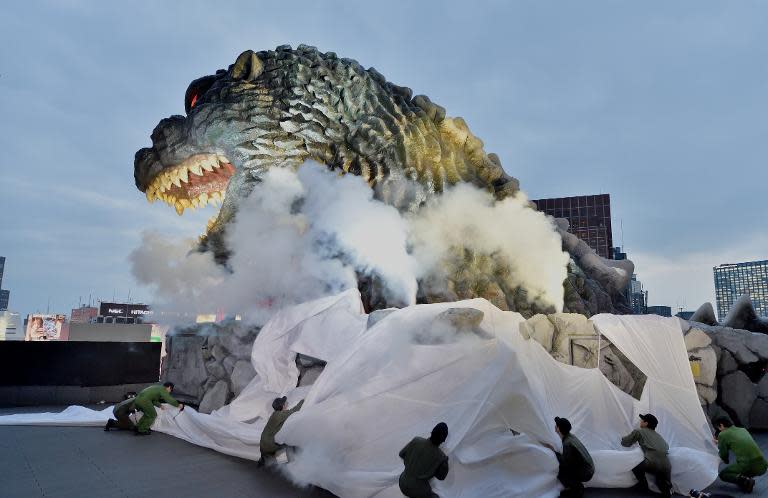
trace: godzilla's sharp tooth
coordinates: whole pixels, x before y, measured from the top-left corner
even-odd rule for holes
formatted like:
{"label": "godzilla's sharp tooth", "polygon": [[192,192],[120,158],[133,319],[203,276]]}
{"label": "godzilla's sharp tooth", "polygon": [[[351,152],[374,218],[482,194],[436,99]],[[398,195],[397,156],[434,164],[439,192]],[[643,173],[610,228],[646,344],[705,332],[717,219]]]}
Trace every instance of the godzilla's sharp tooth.
{"label": "godzilla's sharp tooth", "polygon": [[193,164],[189,166],[189,171],[198,176],[203,176],[203,172],[201,167],[200,164]]}
{"label": "godzilla's sharp tooth", "polygon": [[171,181],[175,186],[180,187],[181,187],[181,184],[179,176],[178,171],[174,172],[173,171],[170,175]]}
{"label": "godzilla's sharp tooth", "polygon": [[183,205],[180,202],[176,202],[175,207],[175,209],[177,213],[179,216],[183,215],[184,209]]}
{"label": "godzilla's sharp tooth", "polygon": [[209,198],[207,193],[203,193],[199,195],[198,199],[201,205],[202,206],[206,206],[208,203]]}
{"label": "godzilla's sharp tooth", "polygon": [[188,209],[192,207],[192,203],[190,199],[182,199],[179,201],[185,209]]}
{"label": "godzilla's sharp tooth", "polygon": [[225,164],[229,163],[229,162],[226,157],[219,155],[217,157],[219,163],[221,164]]}
{"label": "godzilla's sharp tooth", "polygon": [[153,203],[155,199],[155,196],[153,191],[151,190],[147,190],[146,195],[148,202]]}
{"label": "godzilla's sharp tooth", "polygon": [[212,192],[209,197],[209,203],[213,203],[213,204],[222,202],[221,201],[221,193],[218,191],[214,192]]}
{"label": "godzilla's sharp tooth", "polygon": [[217,167],[219,162],[214,159],[215,160],[205,159],[199,164],[203,167],[202,168],[209,172],[213,171],[214,167],[214,162]]}
{"label": "godzilla's sharp tooth", "polygon": [[195,198],[191,199],[192,206],[195,208],[197,208],[201,207],[200,204],[199,198]]}
{"label": "godzilla's sharp tooth", "polygon": [[178,171],[178,177],[182,182],[187,183],[188,181],[188,169],[185,167],[181,167]]}

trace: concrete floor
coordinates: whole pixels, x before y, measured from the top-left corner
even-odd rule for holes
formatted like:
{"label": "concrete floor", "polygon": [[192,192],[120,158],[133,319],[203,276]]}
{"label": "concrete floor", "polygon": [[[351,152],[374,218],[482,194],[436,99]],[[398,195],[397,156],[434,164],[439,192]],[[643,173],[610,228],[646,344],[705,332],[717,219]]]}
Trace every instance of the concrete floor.
{"label": "concrete floor", "polygon": [[[296,489],[280,476],[262,468],[257,468],[254,462],[224,455],[160,433],[147,437],[138,437],[126,432],[105,432],[99,428],[0,426],[0,498],[63,498],[160,496],[237,498],[246,497],[332,497],[321,489]],[[768,496],[768,476],[761,476],[752,495],[739,494],[734,486],[717,481],[706,491],[737,497],[746,496]],[[606,489],[587,489],[586,497],[616,498],[645,496],[628,490]],[[768,432],[756,436],[764,451],[768,455]],[[1,415],[14,410],[0,410]]]}

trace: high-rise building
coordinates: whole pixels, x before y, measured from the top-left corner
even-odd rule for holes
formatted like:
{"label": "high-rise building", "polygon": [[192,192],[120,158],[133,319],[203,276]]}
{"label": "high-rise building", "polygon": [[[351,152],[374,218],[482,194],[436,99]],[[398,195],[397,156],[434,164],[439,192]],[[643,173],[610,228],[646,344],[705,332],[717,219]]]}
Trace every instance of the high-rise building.
{"label": "high-rise building", "polygon": [[4,311],[8,309],[9,304],[9,300],[10,290],[2,290],[2,282],[4,270],[5,260],[6,259],[4,256],[0,256],[0,311]]}
{"label": "high-rise building", "polygon": [[647,314],[647,300],[648,292],[644,291],[642,283],[637,279],[637,275],[633,274],[629,283],[628,292],[628,300],[634,314]]}
{"label": "high-rise building", "polygon": [[749,294],[758,316],[768,317],[768,260],[756,261],[732,264],[723,264],[713,268],[716,298],[718,310],[718,316],[720,321],[724,320],[734,303],[741,295]]}
{"label": "high-rise building", "polygon": [[665,306],[646,306],[646,314],[653,314],[665,317],[672,317],[672,311],[671,307]]}
{"label": "high-rise building", "polygon": [[584,241],[602,257],[608,259],[613,259],[613,254],[610,203],[610,194],[602,194],[571,197],[533,200],[539,210],[557,218],[566,218],[570,224],[569,231]]}

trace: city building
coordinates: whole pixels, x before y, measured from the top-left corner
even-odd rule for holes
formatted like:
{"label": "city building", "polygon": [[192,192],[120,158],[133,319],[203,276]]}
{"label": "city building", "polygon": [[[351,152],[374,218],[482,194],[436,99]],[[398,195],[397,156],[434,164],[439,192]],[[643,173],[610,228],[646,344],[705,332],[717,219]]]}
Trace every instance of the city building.
{"label": "city building", "polygon": [[6,258],[4,256],[0,256],[0,311],[4,311],[8,310],[9,302],[10,290],[2,290],[2,282],[4,270],[5,262]]}
{"label": "city building", "polygon": [[602,257],[608,259],[613,259],[613,253],[610,202],[610,194],[601,194],[570,197],[533,200],[539,210],[557,218],[566,218],[570,224],[569,231],[584,241]]}
{"label": "city building", "polygon": [[758,316],[768,317],[768,260],[756,261],[732,264],[723,264],[713,268],[714,273],[715,293],[718,311],[718,317],[720,321],[724,320],[734,303],[741,295],[749,294]]}
{"label": "city building", "polygon": [[647,314],[647,292],[643,288],[642,282],[637,279],[637,275],[633,274],[629,283],[628,292],[628,299],[630,306],[633,311],[633,314]]}
{"label": "city building", "polygon": [[72,310],[71,321],[67,327],[67,340],[78,342],[161,342],[167,328],[155,324],[153,319],[154,311],[144,304],[105,302],[100,302],[98,307],[82,305],[78,308]]}
{"label": "city building", "polygon": [[0,340],[5,341],[10,341],[14,340],[21,341],[25,340],[25,331],[20,325],[20,318],[19,313],[16,313],[8,311],[0,311]]}
{"label": "city building", "polygon": [[80,307],[71,310],[70,319],[70,323],[87,323],[96,318],[99,314],[99,309],[95,307],[91,306],[81,305]]}
{"label": "city building", "polygon": [[646,311],[647,314],[653,314],[658,315],[664,317],[672,317],[672,311],[671,307],[665,306],[647,306]]}

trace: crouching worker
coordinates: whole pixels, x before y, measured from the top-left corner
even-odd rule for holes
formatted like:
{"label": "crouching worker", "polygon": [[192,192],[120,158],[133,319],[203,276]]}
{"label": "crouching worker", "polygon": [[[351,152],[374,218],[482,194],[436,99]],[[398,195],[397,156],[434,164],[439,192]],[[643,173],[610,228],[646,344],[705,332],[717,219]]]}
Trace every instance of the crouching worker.
{"label": "crouching worker", "polygon": [[661,435],[655,431],[659,421],[653,414],[640,414],[640,428],[633,431],[628,435],[622,438],[621,443],[626,448],[638,443],[644,453],[644,460],[632,469],[641,490],[648,492],[648,483],[645,474],[650,473],[655,477],[657,486],[664,497],[671,497],[672,484],[671,479],[671,465],[668,455],[669,447]]}
{"label": "crouching worker", "polygon": [[546,443],[544,445],[555,452],[559,465],[558,479],[565,488],[559,497],[580,498],[584,495],[584,487],[583,483],[588,481],[593,477],[595,469],[592,458],[588,451],[578,438],[571,433],[572,425],[566,418],[555,417],[555,430],[562,440],[563,453],[558,453],[553,446]]}
{"label": "crouching worker", "polygon": [[266,457],[274,457],[279,450],[285,447],[285,445],[279,444],[275,441],[275,436],[281,429],[289,416],[299,410],[303,404],[304,400],[300,402],[293,408],[289,410],[284,409],[287,401],[287,397],[283,396],[274,400],[272,404],[274,411],[268,420],[265,426],[260,439],[260,450],[261,456],[258,462],[259,467],[264,465]]}
{"label": "crouching worker", "polygon": [[402,493],[409,498],[438,498],[436,494],[432,492],[430,481],[433,477],[443,481],[449,472],[448,458],[439,447],[446,439],[448,434],[448,426],[442,422],[434,426],[429,439],[415,437],[399,452],[399,456],[403,459],[405,468],[399,479],[399,486]]}
{"label": "crouching worker", "polygon": [[736,461],[725,467],[719,474],[721,481],[737,484],[741,490],[747,493],[751,493],[755,484],[754,477],[765,474],[768,469],[768,464],[759,447],[746,429],[733,426],[732,421],[724,416],[715,420],[715,425],[719,432],[717,440],[720,457],[724,463],[728,464],[730,451],[734,454]]}
{"label": "crouching worker", "polygon": [[160,407],[162,403],[167,403],[182,410],[184,409],[184,405],[171,396],[174,386],[172,382],[167,382],[162,385],[155,385],[147,387],[138,394],[134,400],[134,406],[136,410],[141,411],[143,415],[138,422],[136,435],[147,435],[151,433],[151,427],[157,416],[156,407]]}
{"label": "crouching worker", "polygon": [[104,428],[105,432],[111,429],[128,430],[136,430],[136,426],[129,416],[136,411],[134,405],[134,397],[129,397],[113,407],[113,414],[116,419],[109,419]]}

